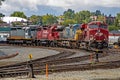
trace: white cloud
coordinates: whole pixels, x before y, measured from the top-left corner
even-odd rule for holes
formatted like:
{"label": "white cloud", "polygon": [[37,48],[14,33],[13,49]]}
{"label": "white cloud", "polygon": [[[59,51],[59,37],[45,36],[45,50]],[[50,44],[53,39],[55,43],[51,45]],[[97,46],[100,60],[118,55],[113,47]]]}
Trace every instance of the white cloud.
{"label": "white cloud", "polygon": [[3,13],[12,12],[18,10],[25,11],[29,10],[30,11],[38,11],[38,6],[42,5],[47,6],[60,7],[64,9],[66,9],[70,8],[76,10],[81,8],[82,9],[87,9],[93,7],[99,6],[100,7],[116,7],[120,8],[120,0],[5,0],[5,3],[4,1],[0,9],[0,12],[5,12]]}
{"label": "white cloud", "polygon": [[66,8],[70,8],[74,7],[72,8],[79,7],[85,7],[94,6],[92,7],[96,6],[107,7],[120,7],[120,0],[48,0],[48,1],[47,5],[56,6]]}

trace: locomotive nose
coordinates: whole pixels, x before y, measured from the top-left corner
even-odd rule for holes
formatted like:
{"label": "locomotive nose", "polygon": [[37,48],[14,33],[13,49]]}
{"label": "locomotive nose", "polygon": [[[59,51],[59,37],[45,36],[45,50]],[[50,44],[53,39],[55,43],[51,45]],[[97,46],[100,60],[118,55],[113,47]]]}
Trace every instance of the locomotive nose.
{"label": "locomotive nose", "polygon": [[99,41],[104,40],[105,37],[104,37],[103,33],[99,30],[98,30],[95,35],[94,40]]}
{"label": "locomotive nose", "polygon": [[98,28],[97,33],[100,33],[100,29],[99,30]]}
{"label": "locomotive nose", "polygon": [[100,30],[99,28],[97,31],[97,35],[100,36],[104,35],[103,34]]}
{"label": "locomotive nose", "polygon": [[106,37],[105,38],[106,34],[103,33],[105,32],[103,32],[99,30],[98,30],[95,35],[94,38],[95,43],[96,41],[96,48],[100,49],[105,48],[108,46],[106,42],[105,43]]}

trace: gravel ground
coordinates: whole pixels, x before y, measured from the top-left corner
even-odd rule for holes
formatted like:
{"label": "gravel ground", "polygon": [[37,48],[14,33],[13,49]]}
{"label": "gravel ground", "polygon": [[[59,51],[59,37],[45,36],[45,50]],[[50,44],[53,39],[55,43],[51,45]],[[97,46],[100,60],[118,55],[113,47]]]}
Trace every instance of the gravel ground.
{"label": "gravel ground", "polygon": [[104,70],[102,69],[86,71],[77,71],[67,72],[57,73],[49,74],[48,79],[46,79],[46,76],[44,75],[35,75],[36,78],[32,79],[26,77],[28,76],[21,76],[14,78],[5,78],[0,80],[119,80],[120,80],[120,68],[116,68],[118,69],[112,69]]}
{"label": "gravel ground", "polygon": [[[58,51],[67,50],[62,48],[56,48],[58,49],[54,48],[56,49],[52,48],[53,49],[49,48],[48,49],[44,48],[46,49],[42,48],[33,48],[27,47],[29,48],[25,47],[20,47],[16,46],[18,47],[10,46],[0,46],[0,51],[3,53],[0,53],[2,55],[8,55],[18,53],[20,54],[16,56],[17,57],[2,60],[0,60],[0,65],[5,65],[12,64],[20,62],[28,61],[29,60],[28,55],[31,54],[32,54],[34,60],[35,59],[40,58],[52,55],[58,54],[60,52]],[[72,51],[77,53],[76,54],[68,57],[69,58],[73,57],[82,56],[90,54],[90,52],[87,52],[83,50],[79,51],[81,50],[68,49],[68,51]]]}
{"label": "gravel ground", "polygon": [[6,56],[6,54],[2,51],[0,49],[0,56]]}
{"label": "gravel ground", "polygon": [[[116,52],[114,52],[111,50],[107,53],[110,55],[99,59],[101,62],[108,61],[115,61],[120,60],[120,52],[118,51],[117,50],[118,50],[120,49],[116,49],[116,50]],[[112,52],[112,53],[111,54],[111,52]]]}
{"label": "gravel ground", "polygon": [[9,54],[19,53],[16,57],[7,59],[0,60],[0,65],[9,64],[20,62],[28,61],[29,59],[28,55],[31,54],[32,54],[34,60],[35,59],[40,58],[52,55],[58,54],[60,52],[53,50],[44,49],[38,48],[32,48],[28,47],[30,48],[24,47],[19,47],[5,46],[0,46],[0,50],[6,54],[11,55]]}
{"label": "gravel ground", "polygon": [[[95,70],[81,71],[77,71],[65,72],[57,73],[49,74],[49,75],[48,79],[46,79],[46,76],[44,75],[34,75],[37,77],[34,79],[27,78],[27,76],[21,76],[14,78],[4,78],[0,79],[0,80],[116,80],[120,80],[120,68],[116,68],[118,69],[105,69],[107,70],[99,69]],[[33,55],[33,59],[40,58],[47,56],[52,55],[59,53],[59,51],[51,50],[47,49],[35,48],[17,47],[7,46],[0,46],[0,50],[2,53],[3,51],[5,55],[8,54],[12,54],[18,52],[19,54],[19,55],[13,58],[2,60],[0,60],[0,64],[4,65],[4,64],[8,63],[12,63],[21,62],[29,60],[28,55],[31,54]],[[110,55],[105,58],[103,58],[99,59],[101,63],[102,62],[107,61],[111,61],[110,58],[113,60],[117,58],[119,61],[120,57],[120,53],[114,53],[112,54],[108,54]],[[82,51],[72,50],[70,51],[78,52],[74,55],[70,56],[71,57],[76,57],[82,55],[82,56],[86,54],[86,52]],[[90,54],[89,52],[88,54]]]}
{"label": "gravel ground", "polygon": [[87,52],[83,50],[71,50],[77,53],[76,54],[68,57],[69,58],[81,56],[89,55],[93,52]]}

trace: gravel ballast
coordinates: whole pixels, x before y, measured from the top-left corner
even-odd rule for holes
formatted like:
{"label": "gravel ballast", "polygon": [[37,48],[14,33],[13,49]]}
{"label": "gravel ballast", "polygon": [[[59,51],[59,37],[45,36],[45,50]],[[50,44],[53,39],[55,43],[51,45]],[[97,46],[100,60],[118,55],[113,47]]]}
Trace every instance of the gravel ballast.
{"label": "gravel ballast", "polygon": [[118,69],[109,69],[105,70],[101,69],[95,70],[81,71],[76,71],[66,72],[56,73],[50,74],[48,75],[48,79],[46,79],[46,75],[35,75],[36,78],[30,79],[32,78],[27,78],[27,76],[21,76],[14,78],[4,78],[4,80],[120,80],[120,68],[116,68]]}

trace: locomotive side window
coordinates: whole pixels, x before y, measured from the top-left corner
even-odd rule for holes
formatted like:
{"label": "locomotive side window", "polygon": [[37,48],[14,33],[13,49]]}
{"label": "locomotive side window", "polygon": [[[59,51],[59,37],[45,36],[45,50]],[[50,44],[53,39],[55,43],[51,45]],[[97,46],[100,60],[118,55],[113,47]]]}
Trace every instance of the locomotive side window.
{"label": "locomotive side window", "polygon": [[23,28],[17,28],[19,30]]}
{"label": "locomotive side window", "polygon": [[11,28],[11,30],[16,30],[16,28]]}
{"label": "locomotive side window", "polygon": [[31,31],[36,31],[36,29],[31,29]]}
{"label": "locomotive side window", "polygon": [[37,31],[41,31],[43,29],[39,28],[38,27]]}
{"label": "locomotive side window", "polygon": [[107,29],[107,26],[105,25],[100,25],[100,29],[101,28]]}
{"label": "locomotive side window", "polygon": [[98,25],[89,25],[89,28],[98,28]]}

